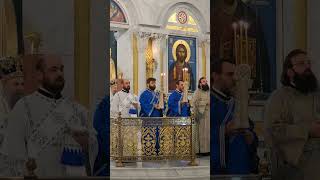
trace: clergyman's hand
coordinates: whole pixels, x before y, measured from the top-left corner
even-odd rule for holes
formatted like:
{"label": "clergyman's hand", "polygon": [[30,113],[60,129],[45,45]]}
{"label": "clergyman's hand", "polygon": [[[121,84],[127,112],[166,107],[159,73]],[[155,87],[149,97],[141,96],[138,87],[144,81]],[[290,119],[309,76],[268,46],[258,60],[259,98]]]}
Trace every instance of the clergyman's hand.
{"label": "clergyman's hand", "polygon": [[89,142],[89,135],[87,131],[83,131],[76,130],[72,131],[72,136],[76,142],[80,144],[80,146],[84,149],[82,150],[86,151],[88,150]]}
{"label": "clergyman's hand", "polygon": [[179,103],[182,105],[188,105],[189,103],[190,102],[182,101]]}
{"label": "clergyman's hand", "polygon": [[253,143],[254,140],[254,136],[252,132],[248,130],[245,130],[243,134],[244,134],[245,140],[248,145]]}
{"label": "clergyman's hand", "polygon": [[225,134],[229,134],[233,132],[235,129],[235,124],[234,120],[230,121],[226,124],[225,130]]}
{"label": "clergyman's hand", "polygon": [[155,103],[154,108],[159,110],[160,109],[161,109],[159,105],[160,104],[156,104]]}
{"label": "clergyman's hand", "polygon": [[139,106],[138,103],[132,103],[133,107],[134,106],[137,110]]}

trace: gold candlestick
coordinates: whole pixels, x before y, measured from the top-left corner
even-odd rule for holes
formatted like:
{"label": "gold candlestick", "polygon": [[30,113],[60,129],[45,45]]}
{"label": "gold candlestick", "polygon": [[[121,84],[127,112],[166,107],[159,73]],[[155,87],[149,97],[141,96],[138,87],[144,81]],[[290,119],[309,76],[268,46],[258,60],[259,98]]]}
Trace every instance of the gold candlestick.
{"label": "gold candlestick", "polygon": [[39,52],[39,48],[40,48],[42,44],[40,43],[42,43],[41,34],[36,32],[32,32],[27,34],[26,33],[25,38],[30,41],[31,45],[30,50],[30,54],[38,54]]}
{"label": "gold candlestick", "polygon": [[121,71],[118,76],[120,78],[118,79],[123,79],[123,73]]}
{"label": "gold candlestick", "polygon": [[237,53],[238,55],[237,50],[237,42],[236,38],[237,34],[237,24],[235,21],[232,25],[234,32],[234,55],[235,53],[234,57],[235,55],[235,60],[236,64],[238,64],[238,60],[237,55],[238,57]]}

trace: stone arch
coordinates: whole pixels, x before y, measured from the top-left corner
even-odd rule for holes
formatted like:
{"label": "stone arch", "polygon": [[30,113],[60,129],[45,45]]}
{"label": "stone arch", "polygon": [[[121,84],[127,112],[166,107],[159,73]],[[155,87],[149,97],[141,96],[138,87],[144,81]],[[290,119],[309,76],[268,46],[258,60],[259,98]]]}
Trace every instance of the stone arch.
{"label": "stone arch", "polygon": [[188,2],[178,2],[176,3],[172,3],[165,8],[161,13],[159,17],[157,22],[161,25],[162,28],[166,28],[165,27],[170,16],[176,9],[181,8],[185,9],[189,12],[191,13],[198,23],[198,25],[200,29],[199,33],[204,33],[209,30],[210,27],[206,22],[203,14],[195,5]]}
{"label": "stone arch", "polygon": [[[124,19],[125,22],[120,22],[118,23],[129,24],[129,20],[127,12],[124,8],[122,4],[121,5],[120,1],[116,0],[111,0],[110,5],[114,3],[120,10],[121,11],[120,14],[121,16],[123,13]],[[115,23],[117,23],[116,21]],[[111,22],[111,19],[110,20]]]}
{"label": "stone arch", "polygon": [[[125,28],[129,28],[129,26],[133,26],[137,24],[138,24],[140,17],[138,13],[136,8],[136,4],[131,1],[117,0],[111,0],[113,1],[120,7],[123,13],[124,13],[127,20],[127,23],[124,25],[128,26]],[[113,23],[112,22],[111,27],[117,24]]]}

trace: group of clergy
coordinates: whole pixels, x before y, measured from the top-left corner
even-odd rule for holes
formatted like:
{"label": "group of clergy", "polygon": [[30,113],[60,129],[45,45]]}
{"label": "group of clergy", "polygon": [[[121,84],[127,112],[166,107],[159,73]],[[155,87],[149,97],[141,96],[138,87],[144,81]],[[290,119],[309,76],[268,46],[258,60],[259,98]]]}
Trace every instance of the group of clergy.
{"label": "group of clergy", "polygon": [[[281,86],[271,94],[265,108],[265,112],[264,121],[265,125],[264,132],[264,139],[267,146],[271,151],[271,171],[272,179],[279,180],[317,180],[320,176],[320,172],[318,168],[320,164],[320,95],[318,87],[318,81],[311,69],[311,62],[306,51],[297,49],[290,52],[285,59],[283,66],[283,71],[281,77]],[[211,69],[212,73],[211,104],[211,119],[212,123],[211,130],[211,174],[216,175],[227,174],[240,175],[254,174],[258,173],[259,158],[257,156],[258,139],[254,129],[253,123],[249,120],[250,127],[243,129],[237,129],[234,125],[235,120],[234,112],[235,100],[233,95],[235,84],[234,76],[235,66],[234,62],[230,59],[221,59],[212,63]]]}
{"label": "group of clergy", "polygon": [[[169,95],[167,103],[161,101],[160,92],[156,90],[156,78],[148,78],[146,81],[146,89],[140,94],[139,99],[137,96],[130,92],[130,81],[126,79],[121,79],[118,83],[112,82],[111,86],[110,105],[110,113],[112,118],[116,118],[120,115],[122,118],[131,117],[161,117],[165,116],[170,117],[189,117],[191,114],[191,107],[194,108],[195,115],[197,122],[197,127],[198,131],[197,138],[196,152],[202,155],[209,155],[210,149],[210,101],[209,95],[210,89],[206,78],[202,77],[199,81],[198,88],[194,93],[191,101],[183,99],[184,94],[184,83],[181,79],[176,81],[176,89]],[[117,88],[120,83],[121,89]],[[162,106],[162,108],[160,104],[166,104]]]}
{"label": "group of clergy", "polygon": [[[109,171],[107,160],[103,161],[106,152],[102,146],[100,139],[101,131],[91,128],[88,112],[83,106],[71,99],[63,96],[61,93],[65,85],[64,72],[64,67],[61,58],[55,55],[40,55],[34,68],[38,76],[33,80],[39,82],[39,88],[34,92],[27,94],[24,88],[24,76],[21,57],[6,57],[0,58],[0,126],[0,176],[27,176],[54,177],[77,176],[106,176]],[[107,130],[107,124],[104,125]]]}

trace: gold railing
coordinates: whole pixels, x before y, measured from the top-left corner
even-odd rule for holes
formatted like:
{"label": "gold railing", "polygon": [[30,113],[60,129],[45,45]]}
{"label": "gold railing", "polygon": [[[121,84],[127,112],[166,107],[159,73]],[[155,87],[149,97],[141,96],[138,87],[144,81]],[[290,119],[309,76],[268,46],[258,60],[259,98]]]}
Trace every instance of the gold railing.
{"label": "gold railing", "polygon": [[196,166],[194,146],[195,142],[193,136],[193,132],[194,118],[190,117],[154,117],[122,118],[120,114],[118,118],[111,118],[111,133],[110,156],[116,163],[116,167],[124,167],[123,161],[146,161],[169,160],[186,160],[190,161],[189,166]]}

